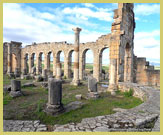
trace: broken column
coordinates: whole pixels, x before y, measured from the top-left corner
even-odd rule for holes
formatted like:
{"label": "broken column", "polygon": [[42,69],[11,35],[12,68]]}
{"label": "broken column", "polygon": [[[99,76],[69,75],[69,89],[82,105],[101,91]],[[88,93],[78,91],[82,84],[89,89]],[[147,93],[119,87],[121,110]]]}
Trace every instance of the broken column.
{"label": "broken column", "polygon": [[93,76],[89,76],[88,79],[88,90],[89,94],[88,92],[88,98],[94,98],[95,99],[99,97],[99,95],[97,89],[97,79],[92,77]]}
{"label": "broken column", "polygon": [[77,27],[78,28],[73,28],[73,30],[75,34],[75,38],[74,47],[75,45],[74,50],[74,75],[73,82],[72,83],[77,86],[80,84],[79,75],[79,36],[81,29]]}
{"label": "broken column", "polygon": [[13,97],[18,97],[23,95],[21,91],[21,81],[17,80],[11,80],[11,89],[10,96]]}
{"label": "broken column", "polygon": [[48,81],[48,102],[45,109],[45,112],[49,114],[54,115],[58,114],[64,111],[63,105],[62,102],[62,81],[57,79],[51,78],[49,78]]}
{"label": "broken column", "polygon": [[58,61],[57,66],[56,79],[61,79],[61,72],[62,74],[61,66],[62,66],[60,62],[59,63]]}
{"label": "broken column", "polygon": [[117,93],[115,93],[117,90],[118,89],[116,80],[117,72],[117,59],[110,59],[110,68],[109,66],[110,70],[110,75],[109,86],[108,91],[112,92],[111,93],[111,95],[115,95]]}

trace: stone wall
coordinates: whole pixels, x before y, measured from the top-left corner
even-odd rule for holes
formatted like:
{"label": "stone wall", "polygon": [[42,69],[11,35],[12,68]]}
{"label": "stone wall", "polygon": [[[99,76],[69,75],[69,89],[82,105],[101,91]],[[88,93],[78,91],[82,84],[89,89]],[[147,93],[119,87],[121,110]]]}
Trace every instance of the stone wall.
{"label": "stone wall", "polygon": [[143,85],[156,86],[160,86],[160,70],[155,70],[153,65],[152,67],[147,60],[146,62],[146,58],[139,58],[139,57],[135,59],[137,61],[135,62],[136,68],[136,80],[135,82]]}

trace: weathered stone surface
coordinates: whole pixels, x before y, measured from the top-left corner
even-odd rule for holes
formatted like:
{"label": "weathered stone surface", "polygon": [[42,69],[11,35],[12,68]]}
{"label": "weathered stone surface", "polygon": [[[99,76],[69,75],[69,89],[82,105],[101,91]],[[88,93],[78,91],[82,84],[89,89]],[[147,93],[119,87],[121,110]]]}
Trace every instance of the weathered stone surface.
{"label": "weathered stone surface", "polygon": [[88,91],[93,92],[97,92],[97,80],[91,76],[89,76],[88,79]]}
{"label": "weathered stone surface", "polygon": [[47,105],[45,109],[45,112],[49,114],[54,115],[58,114],[64,111],[63,105],[62,102],[62,81],[57,79],[51,78],[49,78],[48,83],[48,101]]}
{"label": "weathered stone surface", "polygon": [[75,110],[82,107],[84,104],[84,103],[79,101],[75,101],[70,103],[63,108],[65,108],[65,112],[68,112],[72,110]]}
{"label": "weathered stone surface", "polygon": [[41,124],[39,120],[37,121],[30,121],[14,120],[4,120],[3,123],[4,127],[3,125],[3,131],[6,132],[34,132],[47,131],[47,129],[46,125],[42,124]]}
{"label": "weathered stone surface", "polygon": [[[87,118],[83,119],[80,123],[73,123],[75,131],[84,131],[101,132],[118,132],[120,131],[127,132],[150,131],[160,131],[160,124],[159,120],[160,110],[159,105],[160,107],[160,92],[157,90],[150,87],[146,87],[135,84],[130,84],[130,87],[131,87],[135,89],[135,87],[139,89],[143,94],[144,92],[143,96],[146,95],[146,98],[144,103],[134,108],[130,109],[114,109],[119,112],[110,115],[100,116],[99,116],[92,118]],[[55,125],[54,131],[64,131],[65,129],[65,125],[57,125],[57,128]],[[124,86],[123,88],[125,88],[129,83],[120,83],[121,87]],[[71,123],[66,125],[66,130],[70,130],[69,125],[71,125]],[[152,127],[150,123],[155,123],[154,125],[156,126]],[[139,94],[140,98],[142,97],[142,94]]]}
{"label": "weathered stone surface", "polygon": [[35,78],[37,82],[43,81],[43,79],[41,75],[37,75]]}
{"label": "weathered stone surface", "polygon": [[15,80],[11,80],[11,91],[21,91],[21,81]]}
{"label": "weathered stone surface", "polygon": [[75,95],[75,97],[77,100],[81,100],[82,98],[82,94],[78,94],[80,95]]}
{"label": "weathered stone surface", "polygon": [[35,87],[34,83],[30,82],[23,84],[22,87]]}
{"label": "weathered stone surface", "polygon": [[7,85],[9,86],[4,86],[3,88],[3,92],[6,93],[10,92],[11,90],[11,85]]}

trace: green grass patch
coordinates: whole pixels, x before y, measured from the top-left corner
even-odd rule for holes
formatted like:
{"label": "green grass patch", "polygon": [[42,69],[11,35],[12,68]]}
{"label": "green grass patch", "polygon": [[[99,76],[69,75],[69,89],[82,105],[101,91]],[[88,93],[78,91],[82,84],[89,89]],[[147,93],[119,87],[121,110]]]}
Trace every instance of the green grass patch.
{"label": "green grass patch", "polygon": [[132,97],[133,95],[133,89],[130,89],[130,90],[123,93],[125,97]]}
{"label": "green grass patch", "polygon": [[4,94],[3,97],[3,105],[7,105],[13,98],[8,94]]}

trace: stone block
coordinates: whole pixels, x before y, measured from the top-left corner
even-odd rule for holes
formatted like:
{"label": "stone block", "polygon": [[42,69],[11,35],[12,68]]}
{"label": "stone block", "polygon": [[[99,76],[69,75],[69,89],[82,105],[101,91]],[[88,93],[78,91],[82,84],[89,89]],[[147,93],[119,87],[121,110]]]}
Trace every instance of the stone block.
{"label": "stone block", "polygon": [[93,92],[97,92],[97,80],[91,76],[89,76],[88,79],[88,91]]}

